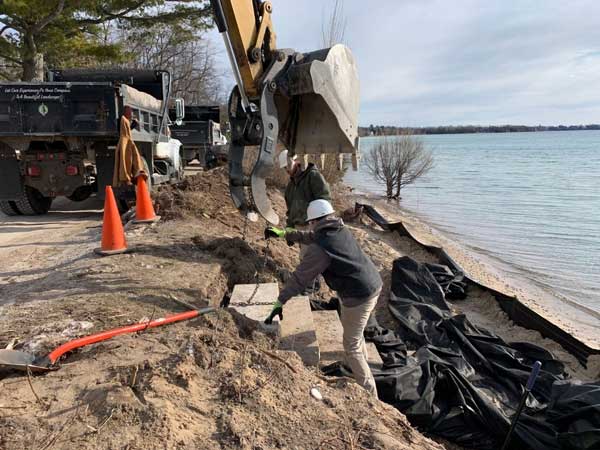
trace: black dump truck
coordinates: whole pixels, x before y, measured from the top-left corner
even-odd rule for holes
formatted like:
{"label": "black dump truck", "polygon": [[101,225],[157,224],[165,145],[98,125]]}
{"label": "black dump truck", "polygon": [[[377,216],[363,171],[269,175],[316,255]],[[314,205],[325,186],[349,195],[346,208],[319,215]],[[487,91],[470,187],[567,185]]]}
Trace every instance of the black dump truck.
{"label": "black dump truck", "polygon": [[[171,81],[169,72],[158,70],[104,70],[49,70],[45,82],[28,82],[0,83],[0,210],[9,215],[30,215],[47,213],[54,198],[64,196],[74,201],[83,201],[96,192],[103,199],[105,186],[112,183],[116,145],[119,139],[119,121],[125,106],[130,106],[139,125],[132,132],[132,136],[142,156],[148,171],[151,185],[177,181],[183,177],[181,143],[169,137],[168,103],[170,99]],[[183,119],[184,105],[178,98],[176,104],[177,120]]]}
{"label": "black dump truck", "polygon": [[[220,127],[220,107],[217,105],[185,105],[185,119],[179,124],[174,124],[171,128],[172,137],[182,142],[184,159],[187,165],[196,158],[204,166],[207,161],[207,155],[211,155],[215,158],[221,160],[226,160],[228,147],[227,140]],[[171,116],[175,117],[176,110],[171,110]]]}

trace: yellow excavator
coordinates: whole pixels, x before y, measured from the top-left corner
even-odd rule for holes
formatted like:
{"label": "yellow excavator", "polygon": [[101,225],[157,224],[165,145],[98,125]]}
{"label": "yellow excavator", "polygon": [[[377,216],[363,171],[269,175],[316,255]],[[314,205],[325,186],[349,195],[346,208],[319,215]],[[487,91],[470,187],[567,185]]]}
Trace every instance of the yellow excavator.
{"label": "yellow excavator", "polygon": [[[354,168],[357,167],[359,91],[358,73],[352,54],[348,48],[340,44],[329,48],[301,54],[291,49],[278,49],[272,21],[273,6],[271,2],[258,0],[210,0],[216,25],[223,38],[236,83],[229,99],[228,111],[232,134],[229,159],[230,192],[235,206],[247,216],[258,213],[275,226],[279,220],[267,195],[265,181],[274,167],[275,154],[278,140],[286,147],[290,156],[316,154],[322,157],[326,154],[351,154]],[[246,177],[242,166],[245,151],[248,146],[259,146],[259,153],[250,175]]]}

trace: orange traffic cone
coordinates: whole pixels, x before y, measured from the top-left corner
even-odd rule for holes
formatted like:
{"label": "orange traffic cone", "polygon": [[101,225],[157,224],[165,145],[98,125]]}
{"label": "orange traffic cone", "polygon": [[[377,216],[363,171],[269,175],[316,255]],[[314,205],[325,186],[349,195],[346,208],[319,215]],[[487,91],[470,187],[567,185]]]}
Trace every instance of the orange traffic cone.
{"label": "orange traffic cone", "polygon": [[136,215],[133,223],[147,223],[156,222],[161,218],[155,214],[155,213],[149,191],[144,177],[142,176],[137,176],[136,203]]}
{"label": "orange traffic cone", "polygon": [[111,186],[106,186],[105,193],[105,200],[103,220],[101,247],[94,250],[94,252],[100,255],[105,256],[123,253],[127,251],[127,246],[123,227],[113,192]]}

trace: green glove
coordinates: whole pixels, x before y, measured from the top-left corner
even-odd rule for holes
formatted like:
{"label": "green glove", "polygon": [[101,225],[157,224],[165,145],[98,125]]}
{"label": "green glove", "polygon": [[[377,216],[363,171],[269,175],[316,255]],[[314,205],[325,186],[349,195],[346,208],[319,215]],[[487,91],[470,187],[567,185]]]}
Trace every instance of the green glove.
{"label": "green glove", "polygon": [[273,227],[267,227],[264,232],[265,239],[276,238],[284,238],[287,233],[289,232],[296,231],[292,228],[287,227],[284,229]]}
{"label": "green glove", "polygon": [[277,301],[273,304],[273,308],[270,314],[264,322],[265,324],[270,325],[272,324],[273,320],[276,316],[279,316],[279,321],[283,320],[282,307],[284,306],[278,301]]}

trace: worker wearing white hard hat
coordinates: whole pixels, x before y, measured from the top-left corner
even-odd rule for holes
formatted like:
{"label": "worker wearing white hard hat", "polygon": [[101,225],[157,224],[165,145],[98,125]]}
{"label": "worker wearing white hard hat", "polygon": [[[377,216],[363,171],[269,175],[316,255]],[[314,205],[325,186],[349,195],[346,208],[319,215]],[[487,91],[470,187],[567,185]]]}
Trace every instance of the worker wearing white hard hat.
{"label": "worker wearing white hard hat", "polygon": [[283,306],[291,298],[301,293],[318,275],[322,275],[328,286],[339,295],[341,306],[341,320],[343,327],[343,344],[346,362],[349,366],[357,382],[373,395],[378,395],[374,379],[367,362],[367,353],[363,333],[370,315],[374,308],[382,288],[382,280],[377,269],[371,260],[362,250],[351,232],[337,216],[330,202],[320,198],[309,203],[306,214],[306,219],[310,227],[309,231],[278,230],[282,233],[274,234],[266,233],[266,237],[284,237],[289,241],[302,243],[308,246],[298,266],[281,291],[267,322],[277,316],[283,320]]}

